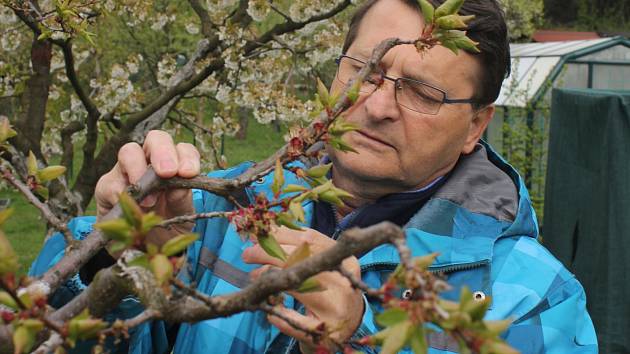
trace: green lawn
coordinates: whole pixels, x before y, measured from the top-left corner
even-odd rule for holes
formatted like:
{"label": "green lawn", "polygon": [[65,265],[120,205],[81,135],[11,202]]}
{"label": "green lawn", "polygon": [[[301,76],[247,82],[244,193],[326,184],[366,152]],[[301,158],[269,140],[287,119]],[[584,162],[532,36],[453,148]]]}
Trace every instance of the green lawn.
{"label": "green lawn", "polygon": [[[45,235],[45,223],[40,216],[39,211],[25,200],[19,193],[8,190],[1,190],[0,198],[10,198],[14,213],[2,228],[19,256],[20,268],[20,273],[26,273],[30,265],[38,253],[44,241]],[[243,140],[227,137],[224,144],[225,152],[229,164],[233,165],[248,160],[260,161],[269,155],[284,144],[283,136],[287,129],[282,129],[282,132],[277,132],[274,127],[260,124],[252,120],[249,124],[247,139]],[[92,204],[88,210],[95,211]]]}

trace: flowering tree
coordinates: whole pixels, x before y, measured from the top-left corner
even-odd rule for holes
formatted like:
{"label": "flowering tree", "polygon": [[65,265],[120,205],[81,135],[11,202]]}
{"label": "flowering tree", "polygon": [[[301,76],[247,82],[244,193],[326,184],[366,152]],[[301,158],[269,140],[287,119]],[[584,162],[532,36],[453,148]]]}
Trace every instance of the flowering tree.
{"label": "flowering tree", "polygon": [[[5,3],[37,36],[34,42],[48,43],[31,51],[33,59],[40,51],[51,54],[53,45],[62,49],[69,80],[85,111],[77,110],[86,123],[87,136],[97,134],[98,124],[111,124],[114,131],[97,156],[85,141],[84,153],[91,153],[94,164],[107,149],[115,149],[126,139],[141,139],[145,130],[159,125],[187,94],[228,95],[217,112],[229,111],[232,100],[239,99],[254,106],[258,119],[285,118],[298,112],[313,114],[309,126],[295,130],[290,141],[274,154],[233,179],[197,178],[161,180],[151,170],[121,198],[119,203],[83,241],[75,242],[64,221],[52,208],[48,194],[56,187],[51,183],[67,171],[61,166],[41,167],[45,156],[41,150],[22,159],[20,149],[33,137],[16,121],[13,128],[7,118],[0,119],[0,141],[3,160],[0,170],[3,178],[27,197],[39,209],[53,227],[65,235],[67,248],[62,259],[39,279],[16,279],[16,255],[0,232],[0,298],[2,321],[0,328],[0,351],[27,352],[35,348],[35,353],[62,352],[84,339],[96,338],[98,349],[108,337],[123,337],[128,329],[157,318],[173,322],[193,322],[258,309],[283,319],[277,307],[282,292],[293,289],[298,292],[321,291],[323,286],[315,275],[325,271],[338,271],[356,288],[380,300],[386,310],[376,317],[383,330],[371,336],[345,342],[336,342],[326,324],[310,329],[285,317],[287,324],[311,336],[323,352],[356,346],[380,346],[383,353],[394,353],[407,345],[417,353],[427,352],[427,323],[435,325],[458,341],[462,350],[478,353],[513,353],[512,349],[497,338],[511,321],[483,321],[490,299],[473,299],[472,293],[463,289],[459,304],[440,299],[438,294],[449,286],[426,270],[436,255],[412,258],[401,229],[388,223],[346,231],[333,247],[314,255],[306,243],[287,255],[274,238],[274,225],[300,230],[304,219],[303,200],[321,200],[340,206],[349,195],[326,178],[330,165],[305,168],[286,166],[300,157],[320,157],[323,140],[335,149],[353,151],[341,138],[344,133],[357,129],[339,116],[357,100],[362,83],[375,70],[388,49],[401,44],[414,44],[420,54],[440,44],[457,53],[461,50],[476,51],[476,44],[467,37],[464,30],[471,17],[457,14],[464,0],[448,0],[435,9],[427,0],[420,0],[426,26],[416,40],[387,39],[375,48],[368,62],[346,86],[343,92],[331,94],[320,81],[316,100],[309,105],[286,93],[271,102],[260,91],[273,83],[246,68],[245,62],[255,57],[259,64],[273,66],[289,48],[294,51],[307,25],[343,9],[348,3],[341,3],[319,15],[323,4],[292,3],[287,11],[266,2],[244,1],[210,11],[194,1],[188,3],[201,20],[201,39],[194,54],[164,82],[162,69],[155,78],[164,91],[140,94],[131,88],[131,74],[139,72],[140,56],[131,57],[125,65],[113,65],[108,80],[91,82],[92,93],[88,95],[77,76],[72,44],[81,36],[89,43],[96,41],[88,23],[102,13],[116,11],[117,5],[57,1],[49,12],[35,3]],[[145,238],[151,228],[208,218],[227,218],[244,237],[253,237],[268,254],[283,261],[282,269],[265,273],[239,292],[211,298],[175,277],[185,258],[180,255],[198,236],[184,233],[158,246]],[[186,215],[167,220],[141,210],[136,202],[159,188],[198,188],[225,197],[237,206],[231,211]],[[341,265],[343,260],[388,242],[395,245],[402,263],[381,289],[370,288]],[[86,290],[58,310],[47,305],[47,297],[109,242],[111,251],[123,252],[116,264],[99,272]],[[130,320],[107,323],[101,318],[127,295],[136,295],[142,302],[146,310]],[[233,197],[260,177],[273,173],[272,195],[259,194],[249,206],[241,206]],[[275,12],[281,20],[266,30],[251,24]],[[159,28],[176,19],[157,16],[151,26]],[[303,182],[298,185],[285,183],[285,175],[291,172]],[[411,295],[403,299],[394,296],[395,289],[408,288]],[[204,88],[202,83],[215,73],[216,85]],[[133,18],[143,22],[142,6]],[[0,225],[10,214],[10,210],[0,214]],[[123,107],[136,111],[127,115],[118,112]],[[167,60],[157,67],[173,67]],[[254,104],[246,95],[258,95]],[[29,82],[28,90],[40,87]],[[266,45],[273,40],[283,46]],[[223,85],[233,86],[221,93]],[[143,101],[152,94],[155,99]]]}
{"label": "flowering tree", "polygon": [[[222,164],[215,148],[222,134],[234,133],[238,128],[237,112],[244,107],[252,110],[256,119],[264,123],[276,120],[295,122],[307,118],[314,107],[312,102],[298,99],[309,76],[317,65],[333,57],[336,46],[330,44],[340,42],[344,27],[333,17],[350,6],[350,1],[296,1],[273,4],[263,1],[142,1],[4,1],[0,10],[0,30],[2,37],[0,53],[0,104],[19,134],[9,142],[25,157],[31,150],[41,164],[59,160],[67,167],[66,182],[75,173],[76,179],[71,187],[72,193],[64,192],[63,183],[52,185],[50,203],[54,209],[76,215],[89,204],[97,179],[114,165],[118,148],[130,141],[140,142],[148,131],[162,126],[169,118],[194,131],[199,138],[197,144],[207,156],[217,156],[208,165]],[[198,120],[199,111],[213,111],[211,126]],[[80,166],[73,166],[73,155],[80,146],[83,160]]]}

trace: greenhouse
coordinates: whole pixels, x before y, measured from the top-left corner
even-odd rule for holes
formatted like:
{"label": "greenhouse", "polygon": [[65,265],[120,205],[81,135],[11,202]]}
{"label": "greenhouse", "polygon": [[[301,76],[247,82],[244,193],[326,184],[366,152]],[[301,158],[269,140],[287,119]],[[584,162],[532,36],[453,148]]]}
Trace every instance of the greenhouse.
{"label": "greenhouse", "polygon": [[512,66],[511,75],[504,83],[499,97],[496,102],[497,112],[484,137],[501,153],[517,167],[526,180],[537,206],[537,211],[542,212],[542,197],[544,193],[544,185],[549,115],[552,88],[576,88],[618,90],[630,90],[630,40],[622,37],[613,37],[599,39],[556,42],[511,44]]}

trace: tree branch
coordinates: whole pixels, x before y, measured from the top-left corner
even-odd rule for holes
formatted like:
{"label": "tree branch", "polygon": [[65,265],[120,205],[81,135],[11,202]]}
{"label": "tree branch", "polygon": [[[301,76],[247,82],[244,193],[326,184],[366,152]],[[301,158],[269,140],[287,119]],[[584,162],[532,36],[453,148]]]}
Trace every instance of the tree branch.
{"label": "tree branch", "polygon": [[15,188],[33,205],[39,210],[44,217],[52,226],[63,234],[68,247],[74,245],[75,241],[66,224],[55,215],[46,204],[40,201],[38,197],[34,195],[30,188],[23,183],[12,173],[8,167],[3,164],[0,164],[0,173],[5,180]]}

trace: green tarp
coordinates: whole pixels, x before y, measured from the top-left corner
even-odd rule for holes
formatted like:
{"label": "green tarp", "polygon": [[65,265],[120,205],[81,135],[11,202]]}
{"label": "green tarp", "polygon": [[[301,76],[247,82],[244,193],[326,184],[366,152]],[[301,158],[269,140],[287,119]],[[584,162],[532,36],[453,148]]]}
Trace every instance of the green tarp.
{"label": "green tarp", "polygon": [[630,353],[630,92],[562,89],[553,91],[546,184],[543,234],[543,242],[577,277],[586,289],[588,309],[596,328],[601,353]]}

